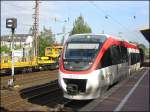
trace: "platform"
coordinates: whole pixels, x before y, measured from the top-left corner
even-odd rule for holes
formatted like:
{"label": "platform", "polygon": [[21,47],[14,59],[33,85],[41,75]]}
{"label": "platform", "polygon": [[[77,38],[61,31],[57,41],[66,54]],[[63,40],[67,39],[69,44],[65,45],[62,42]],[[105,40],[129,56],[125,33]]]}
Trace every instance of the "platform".
{"label": "platform", "polygon": [[149,95],[149,76],[150,68],[148,67],[143,67],[140,71],[135,73],[128,79],[124,80],[118,84],[115,84],[117,85],[111,88],[113,89],[107,90],[109,91],[104,94],[103,98],[100,98],[93,101],[85,107],[80,110],[83,111],[148,111],[150,110]]}
{"label": "platform", "polygon": [[125,111],[149,111],[149,69],[147,68],[143,68],[145,69],[144,72],[138,74],[133,78],[132,78],[126,82],[123,86],[119,87],[118,90],[109,97],[103,101],[104,102],[98,104],[92,111]]}

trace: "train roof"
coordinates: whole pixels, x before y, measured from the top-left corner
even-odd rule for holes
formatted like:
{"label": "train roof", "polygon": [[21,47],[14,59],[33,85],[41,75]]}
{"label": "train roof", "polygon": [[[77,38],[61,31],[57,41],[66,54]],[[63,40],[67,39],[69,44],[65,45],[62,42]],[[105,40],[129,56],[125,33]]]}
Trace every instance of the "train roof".
{"label": "train roof", "polygon": [[124,43],[125,46],[129,48],[139,49],[137,48],[139,47],[135,44],[128,42],[128,41],[118,37],[106,34],[98,34],[88,33],[85,33],[81,34],[75,34],[71,36],[70,37],[67,42],[99,42],[103,43],[104,41],[110,38],[116,42],[120,44]]}
{"label": "train roof", "polygon": [[80,35],[93,35],[106,36],[107,37],[111,35],[105,34],[100,34],[88,33],[83,33],[81,34],[75,34],[71,36]]}
{"label": "train roof", "polygon": [[91,35],[96,36],[103,36],[107,38],[111,38],[110,37],[114,39],[116,39],[122,41],[127,41],[128,43],[128,41],[119,37],[113,36],[114,35],[104,34],[100,34],[88,33],[85,33],[81,34],[75,34],[70,37],[75,36],[84,36],[82,35],[86,36],[90,35],[89,36]]}
{"label": "train roof", "polygon": [[70,36],[67,42],[99,42],[103,43],[108,37],[108,35],[104,34],[95,34],[89,33],[85,33],[83,34],[77,34]]}

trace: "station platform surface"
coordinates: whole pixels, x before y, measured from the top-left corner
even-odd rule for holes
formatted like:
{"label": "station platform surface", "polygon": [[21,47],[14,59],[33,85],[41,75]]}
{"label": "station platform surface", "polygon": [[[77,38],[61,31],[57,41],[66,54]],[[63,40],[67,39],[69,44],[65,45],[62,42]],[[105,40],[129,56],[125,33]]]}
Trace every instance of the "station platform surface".
{"label": "station platform surface", "polygon": [[137,73],[134,77],[128,80],[117,89],[117,91],[116,91],[103,101],[97,104],[91,111],[150,111],[149,93],[149,76],[150,68],[148,67],[144,67],[142,71],[141,69],[141,72]]}

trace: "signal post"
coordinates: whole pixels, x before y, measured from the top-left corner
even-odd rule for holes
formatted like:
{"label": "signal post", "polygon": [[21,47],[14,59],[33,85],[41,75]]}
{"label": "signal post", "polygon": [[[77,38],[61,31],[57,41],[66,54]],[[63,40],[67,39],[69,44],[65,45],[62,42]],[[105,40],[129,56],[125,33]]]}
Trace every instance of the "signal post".
{"label": "signal post", "polygon": [[14,75],[14,38],[15,30],[17,26],[17,19],[15,18],[7,18],[6,21],[6,28],[10,28],[12,33],[11,38],[11,49],[12,53],[11,51],[12,64],[12,68],[11,66],[12,72],[11,71],[12,80],[11,78],[8,82],[8,86],[11,87],[9,86],[14,87],[15,78]]}

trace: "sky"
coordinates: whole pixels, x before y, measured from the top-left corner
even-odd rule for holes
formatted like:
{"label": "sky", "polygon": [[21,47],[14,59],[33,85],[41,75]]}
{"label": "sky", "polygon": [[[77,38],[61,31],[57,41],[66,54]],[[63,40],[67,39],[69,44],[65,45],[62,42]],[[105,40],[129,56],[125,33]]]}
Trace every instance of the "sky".
{"label": "sky", "polygon": [[[41,32],[43,28],[43,27],[50,28],[54,34],[58,33],[62,33],[63,26],[64,28],[65,26],[67,32],[71,31],[73,27],[73,23],[78,16],[82,15],[87,24],[92,28],[92,33],[97,34],[102,33],[103,30],[105,32],[104,33],[116,36],[121,36],[121,38],[129,41],[133,41],[145,44],[148,48],[149,44],[143,36],[139,31],[141,29],[150,27],[149,26],[149,1],[91,1],[40,1],[40,15],[39,28]],[[11,17],[17,18],[17,28],[15,32],[17,34],[28,34],[29,30],[29,29],[33,24],[34,20],[33,18],[35,1],[1,1],[1,35],[6,35],[11,33],[11,30],[6,28],[6,18],[13,18]],[[56,41],[60,42],[62,36],[60,35],[61,36],[57,36]],[[57,19],[55,23],[54,18],[58,18]],[[63,21],[68,20],[67,22],[63,22]],[[104,17],[108,17],[107,19]]]}

